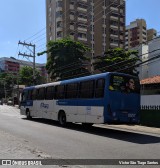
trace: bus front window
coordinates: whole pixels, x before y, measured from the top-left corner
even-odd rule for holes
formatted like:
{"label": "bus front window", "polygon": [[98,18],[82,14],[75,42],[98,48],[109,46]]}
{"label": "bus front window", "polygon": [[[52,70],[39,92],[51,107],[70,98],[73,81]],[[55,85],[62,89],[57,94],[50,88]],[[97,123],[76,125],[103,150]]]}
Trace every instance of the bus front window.
{"label": "bus front window", "polygon": [[109,90],[112,91],[119,91],[129,93],[139,93],[140,91],[140,86],[138,78],[135,77],[125,76],[112,75],[110,79],[110,83]]}

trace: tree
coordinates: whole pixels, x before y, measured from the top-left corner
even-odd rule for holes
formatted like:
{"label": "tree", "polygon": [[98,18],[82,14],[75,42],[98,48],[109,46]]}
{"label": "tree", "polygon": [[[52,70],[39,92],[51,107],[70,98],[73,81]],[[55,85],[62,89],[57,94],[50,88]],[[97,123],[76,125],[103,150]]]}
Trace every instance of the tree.
{"label": "tree", "polygon": [[21,68],[19,74],[19,84],[22,84],[28,86],[40,84],[44,83],[43,82],[43,78],[40,74],[40,73],[37,69],[35,72],[35,80],[34,82],[33,75],[33,68],[28,66],[25,66]]}
{"label": "tree", "polygon": [[122,72],[133,75],[138,75],[138,73],[134,66],[137,62],[141,60],[138,58],[138,52],[136,51],[124,51],[124,50],[120,48],[115,48],[117,49],[111,49],[107,50],[104,54],[104,56],[98,56],[95,60],[94,66],[95,70],[99,70],[101,72],[111,72],[115,71],[118,72]]}
{"label": "tree", "polygon": [[12,90],[17,81],[17,79],[15,75],[8,73],[2,72],[4,73],[0,73],[0,99],[5,97],[8,98],[6,97],[11,97],[12,95]]}
{"label": "tree", "polygon": [[74,77],[82,76],[82,74],[90,74],[88,70],[85,67],[84,63],[87,59],[88,58],[84,55],[89,51],[89,48],[77,41],[74,41],[68,38],[67,38],[56,41],[50,41],[48,44],[48,50],[38,54],[39,55],[41,55],[45,53],[48,53],[49,55],[47,62],[46,67],[47,70],[50,75],[51,79],[57,80],[58,79],[66,79]]}

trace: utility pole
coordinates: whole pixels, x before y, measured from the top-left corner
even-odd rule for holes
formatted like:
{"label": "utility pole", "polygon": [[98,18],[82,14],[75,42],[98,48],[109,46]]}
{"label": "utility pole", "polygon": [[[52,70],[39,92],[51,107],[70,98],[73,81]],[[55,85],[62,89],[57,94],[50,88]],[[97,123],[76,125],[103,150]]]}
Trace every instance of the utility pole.
{"label": "utility pole", "polygon": [[[26,41],[22,42],[19,41],[18,46],[19,44],[25,46],[31,51],[33,55],[29,54],[31,55],[29,55],[25,53],[26,52],[22,53],[20,51],[18,55],[20,55],[26,57],[32,57],[33,59],[33,82],[35,85],[35,56],[36,58],[35,51],[35,44],[28,43],[24,42]],[[29,49],[31,48],[28,47],[33,47],[33,51]]]}
{"label": "utility pole", "polygon": [[91,36],[92,39],[92,41],[91,44],[92,42],[91,46],[92,50],[91,51],[91,74],[94,74],[94,68],[93,64],[94,56],[94,1],[92,0],[91,5],[91,23],[92,29],[91,27],[92,31],[91,29],[92,33],[92,38]]}

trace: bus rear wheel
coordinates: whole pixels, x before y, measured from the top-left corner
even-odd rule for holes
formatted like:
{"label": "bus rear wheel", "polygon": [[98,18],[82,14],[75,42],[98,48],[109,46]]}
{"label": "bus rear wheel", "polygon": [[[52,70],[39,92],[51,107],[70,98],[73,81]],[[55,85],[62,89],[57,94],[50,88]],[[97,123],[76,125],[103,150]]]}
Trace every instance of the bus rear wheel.
{"label": "bus rear wheel", "polygon": [[30,116],[30,111],[28,110],[27,109],[26,114],[27,119],[32,119],[31,114]]}
{"label": "bus rear wheel", "polygon": [[61,111],[59,114],[59,124],[62,126],[66,126],[66,122],[67,124],[66,120],[66,116],[65,112]]}

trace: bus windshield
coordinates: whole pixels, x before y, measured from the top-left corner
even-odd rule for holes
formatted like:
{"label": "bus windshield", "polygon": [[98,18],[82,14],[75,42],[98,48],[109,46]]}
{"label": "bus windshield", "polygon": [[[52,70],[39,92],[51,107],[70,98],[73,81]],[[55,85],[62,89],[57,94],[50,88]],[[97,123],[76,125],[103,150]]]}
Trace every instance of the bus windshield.
{"label": "bus windshield", "polygon": [[139,79],[135,77],[128,76],[112,75],[110,79],[110,83],[109,90],[114,91],[119,91],[127,93],[140,93],[140,88]]}

